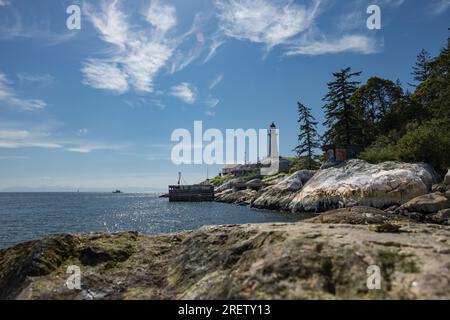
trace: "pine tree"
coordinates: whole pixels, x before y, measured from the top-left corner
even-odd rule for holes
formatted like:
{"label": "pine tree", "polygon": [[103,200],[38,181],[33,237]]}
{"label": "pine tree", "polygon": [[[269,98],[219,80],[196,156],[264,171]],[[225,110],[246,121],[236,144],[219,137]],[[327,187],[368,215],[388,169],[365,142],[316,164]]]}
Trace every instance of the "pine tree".
{"label": "pine tree", "polygon": [[314,149],[321,147],[320,146],[319,136],[317,132],[317,125],[318,123],[312,115],[311,113],[311,109],[302,104],[303,103],[298,102],[298,115],[299,131],[298,140],[299,144],[294,150],[297,154],[298,158],[305,158],[308,169],[314,169],[315,157]]}
{"label": "pine tree", "polygon": [[431,65],[430,67],[431,57],[429,52],[428,52],[424,49],[423,48],[419,54],[418,54],[416,63],[413,67],[413,70],[412,75],[414,76],[414,80],[418,82],[422,82],[426,80],[430,77],[431,73]]}
{"label": "pine tree", "polygon": [[350,144],[359,142],[361,135],[361,122],[359,110],[349,101],[351,97],[358,88],[359,81],[352,81],[352,78],[361,74],[361,72],[352,72],[351,68],[347,68],[333,74],[335,80],[328,83],[328,93],[323,99],[326,103],[323,108],[325,111],[325,120],[324,125],[328,128],[323,137],[325,143],[339,144],[341,143]]}

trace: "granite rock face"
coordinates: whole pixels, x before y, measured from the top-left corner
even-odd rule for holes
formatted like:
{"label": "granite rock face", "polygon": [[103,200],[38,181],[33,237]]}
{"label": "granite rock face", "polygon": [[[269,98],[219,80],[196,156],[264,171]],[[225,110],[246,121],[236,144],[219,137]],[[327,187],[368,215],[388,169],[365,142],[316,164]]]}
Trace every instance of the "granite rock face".
{"label": "granite rock face", "polygon": [[220,186],[216,188],[215,187],[215,192],[218,193],[220,193],[224,191],[233,189],[233,187],[236,183],[240,183],[242,179],[236,178],[226,182]]}
{"label": "granite rock face", "polygon": [[379,164],[370,164],[362,160],[351,160],[336,167],[319,170],[314,176],[293,199],[290,205],[291,211],[307,211],[322,212],[336,208],[360,205],[378,208],[386,208],[393,205],[401,205],[418,196],[424,195],[430,191],[433,184],[437,182],[438,176],[431,167],[425,164],[413,164],[393,162],[387,162]]}
{"label": "granite rock face", "polygon": [[[146,236],[135,233],[107,234],[102,233],[55,236],[22,244],[5,250],[0,250],[0,298],[5,299],[450,299],[450,227],[433,225],[400,223],[400,232],[394,233],[370,232],[367,225],[329,224],[311,223],[245,225],[204,227],[195,231],[152,236]],[[368,290],[367,285],[367,268],[371,265],[378,265],[381,271],[381,290]],[[81,268],[81,289],[69,290],[65,283],[70,274],[65,273],[72,264]],[[384,223],[384,220],[373,220],[369,223]],[[383,216],[380,211],[366,213]]]}
{"label": "granite rock face", "polygon": [[252,206],[256,208],[287,211],[291,202],[295,196],[297,191],[301,190],[305,184],[310,180],[315,173],[315,171],[309,170],[301,170],[286,178],[274,185],[268,187],[258,194],[256,198],[251,202]]}
{"label": "granite rock face", "polygon": [[246,183],[247,188],[254,190],[260,190],[262,188],[263,184],[261,179],[252,179]]}
{"label": "granite rock face", "polygon": [[301,189],[314,175],[317,172],[314,170],[300,170],[283,180],[274,187],[277,189],[282,190],[297,191]]}
{"label": "granite rock face", "polygon": [[219,202],[234,204],[245,205],[249,205],[253,202],[257,195],[257,191],[252,189],[249,189],[236,191],[229,189],[228,190],[222,191],[222,192],[215,195],[215,200]]}
{"label": "granite rock face", "polygon": [[401,206],[412,199],[429,193],[434,185],[434,190],[438,190],[436,184],[439,180],[437,173],[428,165],[419,163],[414,164],[395,162],[387,162],[379,164],[370,164],[362,160],[350,160],[337,166],[316,171],[305,170],[299,171],[286,178],[277,177],[273,179],[276,183],[272,183],[253,193],[240,191],[234,191],[235,195],[231,195],[230,185],[227,184],[217,189],[216,200],[221,202],[249,204],[256,208],[263,209],[297,212],[314,212],[318,213],[340,208],[358,206],[368,206],[381,209],[385,209],[394,206]]}

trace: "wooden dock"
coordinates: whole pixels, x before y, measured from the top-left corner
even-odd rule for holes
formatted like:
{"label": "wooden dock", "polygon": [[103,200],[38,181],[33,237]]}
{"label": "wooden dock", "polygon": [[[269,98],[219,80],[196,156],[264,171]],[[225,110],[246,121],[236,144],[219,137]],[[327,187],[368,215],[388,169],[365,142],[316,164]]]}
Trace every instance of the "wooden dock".
{"label": "wooden dock", "polygon": [[199,202],[214,201],[214,185],[170,185],[169,188],[169,202]]}

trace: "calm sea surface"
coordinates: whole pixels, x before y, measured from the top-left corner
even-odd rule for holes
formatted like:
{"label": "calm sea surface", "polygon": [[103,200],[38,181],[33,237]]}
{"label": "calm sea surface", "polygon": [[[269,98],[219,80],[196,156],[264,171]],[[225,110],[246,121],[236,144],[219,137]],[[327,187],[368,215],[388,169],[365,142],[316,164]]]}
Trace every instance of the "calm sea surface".
{"label": "calm sea surface", "polygon": [[114,232],[129,231],[136,231],[147,234],[153,234],[195,229],[204,225],[255,223],[274,222],[291,222],[301,220],[311,216],[299,214],[284,214],[275,212],[259,211],[240,206],[217,203],[169,203],[167,199],[161,199],[153,194],[119,194],[97,193],[0,193],[0,248],[4,248],[21,242],[38,238],[51,234],[62,233],[72,233],[98,231]]}

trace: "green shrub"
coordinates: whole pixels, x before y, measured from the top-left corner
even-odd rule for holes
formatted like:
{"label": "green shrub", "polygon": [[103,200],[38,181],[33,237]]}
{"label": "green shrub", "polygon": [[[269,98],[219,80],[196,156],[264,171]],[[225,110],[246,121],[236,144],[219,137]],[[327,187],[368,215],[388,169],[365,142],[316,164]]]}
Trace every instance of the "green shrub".
{"label": "green shrub", "polygon": [[434,119],[422,124],[413,123],[408,125],[405,134],[396,142],[390,137],[385,136],[379,137],[375,143],[361,153],[359,157],[371,163],[378,163],[386,161],[423,162],[430,164],[437,170],[444,173],[450,165],[450,121],[447,119]]}
{"label": "green shrub", "polygon": [[399,140],[396,147],[400,160],[410,162],[423,162],[428,163],[439,171],[444,172],[450,165],[450,121],[447,119],[434,119],[421,125],[415,124],[410,124],[405,135]]}
{"label": "green shrub", "polygon": [[291,166],[290,171],[289,169],[289,174],[292,174],[298,171],[303,170],[308,170],[312,169],[313,170],[318,169],[320,168],[320,164],[316,159],[312,159],[312,162],[308,161],[307,157],[303,157],[301,158],[296,158],[292,159]]}
{"label": "green shrub", "polygon": [[217,187],[234,178],[233,177],[232,175],[220,175],[222,176],[217,176],[211,179],[211,184],[212,184]]}
{"label": "green shrub", "polygon": [[388,161],[394,161],[398,160],[398,156],[396,152],[396,151],[391,148],[381,149],[383,150],[377,150],[368,148],[365,151],[360,154],[360,158],[370,163],[374,163],[375,164]]}
{"label": "green shrub", "polygon": [[396,149],[395,142],[393,142],[392,136],[380,136],[372,145],[364,150],[359,156],[359,158],[364,160],[370,163],[374,163],[375,164],[387,161],[395,161],[399,160],[399,156]]}

